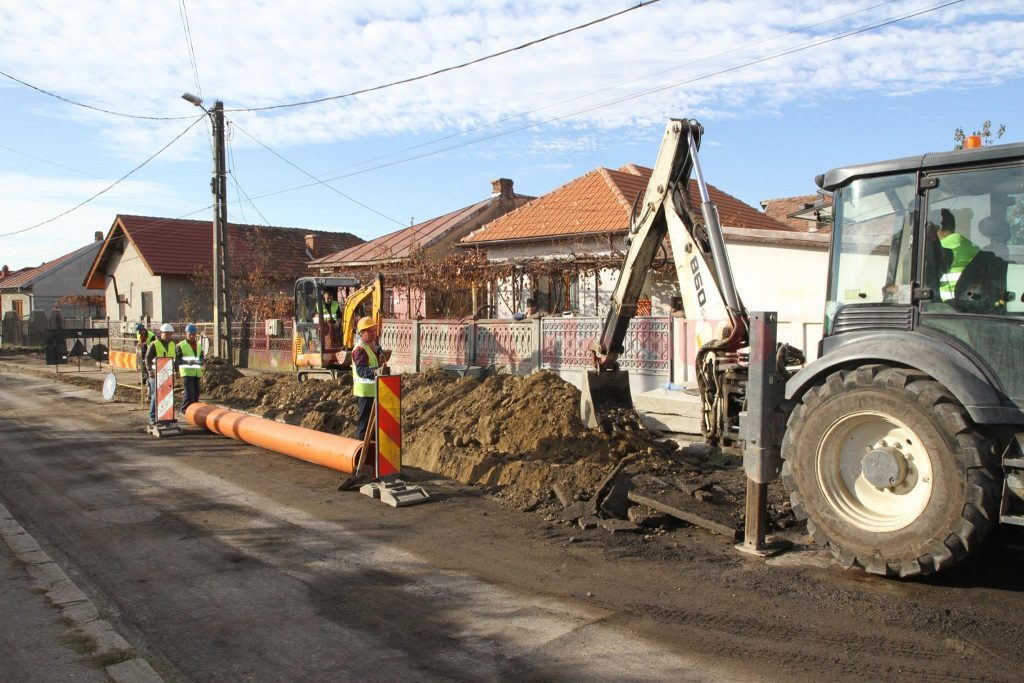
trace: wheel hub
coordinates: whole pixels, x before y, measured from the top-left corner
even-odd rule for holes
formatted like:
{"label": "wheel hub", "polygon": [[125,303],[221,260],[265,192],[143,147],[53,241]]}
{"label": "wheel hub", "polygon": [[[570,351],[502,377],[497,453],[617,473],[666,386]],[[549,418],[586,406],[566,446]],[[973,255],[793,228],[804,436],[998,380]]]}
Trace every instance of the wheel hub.
{"label": "wheel hub", "polygon": [[861,467],[864,478],[872,485],[880,489],[886,489],[898,486],[905,481],[908,473],[908,464],[906,459],[900,451],[891,447],[882,447],[867,451],[861,463]]}

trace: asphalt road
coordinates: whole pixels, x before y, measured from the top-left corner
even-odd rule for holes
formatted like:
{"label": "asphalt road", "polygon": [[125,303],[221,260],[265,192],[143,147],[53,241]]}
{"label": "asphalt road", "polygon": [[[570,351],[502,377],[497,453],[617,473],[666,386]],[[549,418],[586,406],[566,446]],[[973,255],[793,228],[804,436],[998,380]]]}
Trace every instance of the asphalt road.
{"label": "asphalt road", "polygon": [[[649,539],[564,526],[542,514],[510,510],[472,488],[426,478],[434,503],[395,510],[352,492],[339,492],[334,472],[201,432],[159,441],[141,432],[146,413],[132,403],[103,404],[95,389],[81,389],[25,372],[13,361],[0,361],[0,500],[87,595],[136,652],[167,680],[687,680],[1021,680],[1016,645],[1024,635],[1024,536],[1012,529],[999,531],[974,561],[943,577],[910,582],[890,581],[839,568],[821,551],[807,546],[767,563],[741,558],[727,539],[687,528]],[[0,631],[19,619],[0,601]]]}
{"label": "asphalt road", "polygon": [[[473,680],[581,678],[593,680],[716,680],[730,677],[666,646],[615,627],[612,611],[577,601],[517,590],[476,578],[456,568],[439,566],[393,543],[361,533],[382,517],[402,518],[405,530],[415,534],[414,511],[390,509],[357,494],[336,492],[333,478],[218,437],[199,435],[157,440],[140,432],[142,413],[96,402],[97,393],[31,377],[0,375],[0,439],[3,443],[1,496],[12,512],[162,676],[174,680]],[[242,461],[260,458],[281,476],[301,470],[328,485],[304,492],[326,506],[345,501],[344,520],[326,520],[195,465],[197,456]]]}

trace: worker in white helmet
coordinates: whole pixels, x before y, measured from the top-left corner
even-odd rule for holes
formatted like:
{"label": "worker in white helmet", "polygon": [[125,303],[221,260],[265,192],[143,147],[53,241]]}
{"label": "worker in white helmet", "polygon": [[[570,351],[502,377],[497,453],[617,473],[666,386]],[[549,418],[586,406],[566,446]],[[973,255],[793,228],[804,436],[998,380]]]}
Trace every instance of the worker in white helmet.
{"label": "worker in white helmet", "polygon": [[164,323],[159,329],[158,338],[149,345],[146,354],[145,365],[149,374],[150,396],[150,424],[156,424],[157,393],[156,388],[156,359],[163,357],[174,359],[176,354],[175,344],[172,340],[175,328],[169,323]]}

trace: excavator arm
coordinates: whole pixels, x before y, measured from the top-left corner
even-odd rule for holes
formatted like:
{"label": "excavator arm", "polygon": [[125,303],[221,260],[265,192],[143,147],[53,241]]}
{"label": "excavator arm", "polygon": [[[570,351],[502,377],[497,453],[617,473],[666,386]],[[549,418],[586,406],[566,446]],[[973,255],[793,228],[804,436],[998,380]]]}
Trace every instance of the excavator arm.
{"label": "excavator arm", "polygon": [[[586,374],[581,399],[581,415],[587,426],[598,427],[601,408],[629,402],[628,375],[617,368],[629,322],[634,317],[643,286],[665,236],[669,238],[686,319],[696,338],[698,387],[703,401],[703,432],[709,443],[718,443],[724,430],[731,426],[731,414],[739,411],[729,405],[730,379],[724,376],[726,366],[735,366],[735,353],[748,343],[748,314],[737,293],[717,211],[702,175],[697,154],[704,128],[696,120],[673,119],[668,122],[655,166],[641,203],[635,211],[627,240],[629,247],[612,298],[600,339],[592,347],[594,371]],[[699,214],[691,208],[693,189],[699,197]]]}
{"label": "excavator arm", "polygon": [[345,302],[341,324],[342,328],[342,344],[344,349],[351,350],[354,346],[355,325],[357,321],[356,316],[362,305],[369,299],[371,303],[370,317],[374,318],[376,324],[379,330],[382,319],[384,288],[384,280],[382,275],[378,274],[373,280],[348,296]]}
{"label": "excavator arm", "polygon": [[[635,315],[642,289],[660,246],[667,234],[671,246],[686,318],[700,323],[698,346],[713,343],[717,346],[734,350],[746,345],[747,313],[737,294],[716,207],[712,202],[701,172],[697,155],[703,128],[697,121],[673,119],[668,124],[654,169],[637,216],[635,211],[628,239],[629,248],[612,297],[600,340],[593,349],[595,369],[613,371],[630,321]],[[699,192],[701,222],[690,207],[690,174],[695,173],[696,186]]]}

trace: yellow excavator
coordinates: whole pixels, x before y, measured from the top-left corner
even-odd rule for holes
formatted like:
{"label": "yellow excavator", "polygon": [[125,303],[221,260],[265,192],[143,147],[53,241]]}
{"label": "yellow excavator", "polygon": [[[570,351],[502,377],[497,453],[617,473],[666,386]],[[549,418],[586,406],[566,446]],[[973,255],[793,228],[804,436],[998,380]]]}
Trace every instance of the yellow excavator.
{"label": "yellow excavator", "polygon": [[[309,379],[337,379],[351,367],[356,322],[363,316],[373,317],[380,331],[383,308],[384,282],[383,275],[378,275],[364,286],[358,279],[346,277],[305,277],[297,280],[295,286],[295,314],[293,340],[293,364],[299,382]],[[331,301],[336,303],[336,308],[324,300],[324,292],[331,292]]]}

